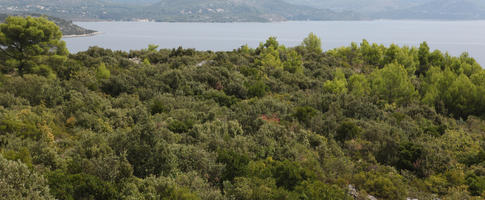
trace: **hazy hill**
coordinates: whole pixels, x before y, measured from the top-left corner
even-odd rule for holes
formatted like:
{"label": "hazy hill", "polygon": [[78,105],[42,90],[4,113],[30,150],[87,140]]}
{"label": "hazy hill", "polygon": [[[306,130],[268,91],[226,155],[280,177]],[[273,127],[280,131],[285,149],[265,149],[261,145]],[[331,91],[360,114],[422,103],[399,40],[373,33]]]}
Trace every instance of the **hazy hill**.
{"label": "hazy hill", "polygon": [[405,0],[347,0],[284,0],[287,2],[299,5],[306,5],[318,8],[324,8],[338,10],[349,10],[356,11],[362,13],[367,13],[381,11],[388,9],[395,9],[399,7],[405,6],[406,4]]}
{"label": "hazy hill", "polygon": [[334,12],[328,9],[315,8],[301,5],[295,5],[279,0],[263,0],[259,1],[253,0],[180,0],[176,1],[168,0],[144,0],[140,1],[128,0],[87,0],[85,1],[77,0],[0,0],[0,12],[16,13],[20,12],[39,13],[71,19],[80,20],[131,20],[140,18],[161,21],[194,21],[215,22],[250,21],[273,21],[296,20],[332,20],[355,19],[359,18],[354,14]]}
{"label": "hazy hill", "polygon": [[115,3],[130,4],[151,4],[159,2],[161,0],[107,0],[105,1]]}
{"label": "hazy hill", "polygon": [[422,4],[407,8],[393,10],[385,12],[375,14],[375,17],[379,17],[395,19],[442,19],[446,20],[467,19],[485,19],[485,2],[481,2],[476,0],[433,0]]}
{"label": "hazy hill", "polygon": [[461,19],[485,19],[485,1],[475,0],[284,0],[290,3],[311,6],[317,8],[325,8],[335,10],[337,11],[346,10],[357,12],[372,18],[381,19],[381,18],[394,19]]}
{"label": "hazy hill", "polygon": [[71,20],[94,20],[98,19],[107,20],[122,20],[127,19],[127,14],[131,13],[134,7],[127,5],[110,1],[98,0],[0,0],[0,12],[7,13],[39,13]]}
{"label": "hazy hill", "polygon": [[148,19],[158,21],[193,21],[204,22],[267,21],[304,20],[344,20],[369,19],[485,19],[485,2],[477,0],[258,0],[122,0],[0,0],[0,13],[39,13],[74,20],[127,20]]}
{"label": "hazy hill", "polygon": [[177,1],[163,0],[158,3],[152,5],[145,10],[149,15],[161,21],[250,21],[273,21],[296,20],[327,20],[350,19],[357,19],[356,14],[342,13],[335,12],[328,9],[319,9],[306,6],[300,6],[294,5],[278,0],[202,0],[181,0]]}
{"label": "hazy hill", "polygon": [[[64,36],[81,35],[90,34],[95,32],[97,32],[93,30],[89,30],[79,26],[72,23],[72,21],[69,21],[55,17],[49,16],[47,16],[47,18],[57,24],[60,28]],[[8,15],[6,14],[0,14],[0,22],[3,22]],[[37,17],[42,16],[39,14],[23,14],[26,15]]]}

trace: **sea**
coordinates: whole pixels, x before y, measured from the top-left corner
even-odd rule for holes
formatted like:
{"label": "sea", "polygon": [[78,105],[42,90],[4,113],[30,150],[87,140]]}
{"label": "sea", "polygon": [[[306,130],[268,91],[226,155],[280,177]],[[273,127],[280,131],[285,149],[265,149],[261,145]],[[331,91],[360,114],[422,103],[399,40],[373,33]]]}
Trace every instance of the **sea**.
{"label": "sea", "polygon": [[64,38],[71,53],[87,50],[91,46],[97,46],[114,50],[128,51],[147,48],[149,44],[159,45],[160,48],[194,48],[198,50],[231,51],[245,45],[255,48],[262,42],[272,36],[276,37],[280,43],[288,47],[298,46],[309,33],[317,34],[322,40],[322,47],[327,50],[344,46],[348,46],[353,42],[359,43],[364,39],[372,43],[383,44],[387,46],[394,43],[403,46],[417,46],[425,40],[432,50],[437,49],[454,56],[458,56],[465,52],[476,59],[481,65],[485,67],[485,21],[480,20],[474,21],[423,21],[401,20],[374,20],[372,21],[298,21],[263,23],[180,23],[158,22],[76,22],[74,23],[85,28],[95,30],[100,33],[93,36]]}

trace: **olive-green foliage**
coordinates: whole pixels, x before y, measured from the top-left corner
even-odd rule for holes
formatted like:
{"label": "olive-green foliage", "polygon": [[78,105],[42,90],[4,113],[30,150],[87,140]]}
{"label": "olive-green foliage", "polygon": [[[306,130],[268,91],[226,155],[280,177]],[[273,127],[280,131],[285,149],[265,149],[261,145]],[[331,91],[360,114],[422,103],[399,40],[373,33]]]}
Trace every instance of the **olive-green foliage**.
{"label": "olive-green foliage", "polygon": [[110,77],[110,71],[107,69],[105,64],[103,63],[102,63],[97,67],[96,76],[99,79],[109,79]]}
{"label": "olive-green foliage", "polygon": [[202,199],[196,194],[192,193],[185,187],[179,186],[172,180],[168,178],[160,177],[155,177],[151,176],[141,180],[135,180],[128,184],[123,192],[123,199],[132,199],[155,200],[197,200]]}
{"label": "olive-green foliage", "polygon": [[161,175],[170,173],[174,166],[173,155],[167,144],[162,137],[160,131],[158,131],[154,124],[140,122],[130,131],[124,131],[114,136],[113,143],[113,148],[117,154],[125,154],[128,161],[133,167],[133,175],[142,178],[152,175]]}
{"label": "olive-green foliage", "polygon": [[303,61],[301,55],[298,54],[295,50],[291,50],[286,56],[286,61],[283,63],[284,69],[285,70],[291,73],[302,74],[303,72]]}
{"label": "olive-green foliage", "polygon": [[251,200],[281,199],[287,199],[289,195],[285,190],[276,186],[274,179],[267,179],[253,178],[239,177],[234,180],[234,183],[226,182],[225,181],[224,190],[227,197],[232,199]]}
{"label": "olive-green foliage", "polygon": [[[193,49],[159,49],[154,44],[145,49],[125,52],[93,47],[85,51],[67,56],[67,52],[54,52],[52,44],[63,45],[56,33],[49,33],[53,43],[34,40],[32,45],[42,47],[28,57],[13,58],[1,53],[0,96],[0,163],[5,168],[0,171],[0,190],[10,199],[24,199],[34,195],[33,199],[216,199],[351,199],[347,189],[355,187],[358,198],[372,195],[380,199],[434,199],[484,199],[485,151],[483,142],[485,129],[485,71],[467,54],[456,57],[437,51],[430,52],[425,42],[420,48],[377,45],[364,40],[361,44],[353,43],[349,46],[322,52],[320,39],[311,33],[301,46],[287,48],[272,37],[253,50],[247,46],[228,52],[197,51]],[[25,27],[12,24],[32,22],[32,31],[56,31],[44,19],[12,18],[9,24],[0,26],[25,32]],[[19,71],[21,62],[32,68]],[[3,49],[9,54],[8,47],[1,43]],[[10,34],[10,40],[18,35]]]}
{"label": "olive-green foliage", "polygon": [[407,190],[405,187],[402,176],[397,174],[394,172],[361,172],[354,177],[356,183],[358,187],[379,198],[388,199],[401,199],[405,198],[407,194]]}
{"label": "olive-green foliage", "polygon": [[456,79],[450,86],[444,94],[444,101],[447,106],[448,110],[459,117],[465,117],[477,111],[469,105],[473,105],[476,102],[477,88],[470,80],[467,75],[461,74]]}
{"label": "olive-green foliage", "polygon": [[399,159],[396,168],[398,169],[415,170],[417,165],[418,159],[420,159],[423,153],[422,147],[418,145],[411,143],[405,143],[400,145],[399,150]]}
{"label": "olive-green foliage", "polygon": [[317,110],[309,106],[306,106],[302,107],[297,107],[296,110],[295,116],[300,122],[305,123],[305,124],[310,123],[311,119],[317,114]]}
{"label": "olive-green foliage", "polygon": [[337,130],[336,140],[343,142],[347,140],[354,139],[360,135],[361,133],[361,129],[354,123],[350,121],[344,121],[337,129]]}
{"label": "olive-green foliage", "polygon": [[248,95],[251,97],[263,97],[265,96],[268,89],[268,86],[261,80],[255,82],[249,86],[248,91]]}
{"label": "olive-green foliage", "polygon": [[18,161],[10,161],[0,156],[0,196],[4,199],[24,199],[41,200],[54,199],[51,195],[47,182],[42,175],[30,169],[24,164]]}
{"label": "olive-green foliage", "polygon": [[485,190],[485,178],[484,176],[480,176],[472,175],[468,177],[467,177],[466,181],[468,186],[469,186],[470,193],[475,196],[481,196]]}
{"label": "olive-green foliage", "polygon": [[51,193],[58,199],[74,200],[75,199],[117,199],[118,194],[116,190],[112,184],[105,182],[94,176],[86,174],[66,174],[61,171],[55,171],[48,175],[49,185],[51,189]]}
{"label": "olive-green foliage", "polygon": [[322,42],[320,38],[316,35],[314,33],[310,33],[303,41],[302,44],[309,52],[316,53],[322,53]]}
{"label": "olive-green foliage", "polygon": [[175,133],[181,133],[188,132],[193,126],[193,122],[189,121],[191,120],[178,121],[180,120],[175,120],[171,122],[170,123],[167,128],[171,131]]}
{"label": "olive-green foliage", "polygon": [[304,181],[312,178],[313,175],[309,170],[305,169],[297,163],[286,160],[282,162],[276,162],[273,167],[272,172],[274,178],[275,178],[277,186],[282,187],[288,190],[294,190],[296,186],[300,184]]}
{"label": "olive-green foliage", "polygon": [[222,174],[222,180],[220,181],[230,180],[228,181],[233,181],[235,177],[246,176],[247,172],[246,169],[247,165],[249,162],[249,158],[245,155],[230,151],[228,152],[224,151],[220,151],[222,152],[218,153],[217,161],[221,163],[225,164],[225,168]]}
{"label": "olive-green foliage", "polygon": [[370,87],[368,79],[363,75],[361,74],[355,74],[351,76],[348,81],[348,89],[350,90],[351,94],[358,97],[363,96],[367,96],[369,95],[371,90]]}
{"label": "olive-green foliage", "polygon": [[431,57],[430,53],[430,49],[427,43],[426,42],[422,42],[424,43],[420,44],[418,55],[419,61],[419,66],[416,72],[417,75],[421,75],[428,71],[431,66],[430,65],[430,57]]}
{"label": "olive-green foliage", "polygon": [[341,69],[337,69],[335,73],[335,77],[333,81],[328,80],[324,83],[323,87],[326,92],[337,94],[343,94],[347,92],[348,90],[347,85],[348,87],[348,83],[344,73],[343,73]]}
{"label": "olive-green foliage", "polygon": [[416,94],[415,88],[410,80],[406,71],[402,65],[396,64],[389,64],[382,69],[378,70],[372,74],[371,83],[371,88],[373,93],[381,99],[386,101],[388,103],[401,103],[399,104],[409,103],[413,99]]}
{"label": "olive-green foliage", "polygon": [[337,186],[333,185],[329,185],[319,181],[311,182],[305,181],[304,183],[299,186],[297,186],[296,190],[300,195],[300,199],[309,200],[317,199],[334,200],[350,199],[351,197],[348,196],[345,190],[342,189]]}

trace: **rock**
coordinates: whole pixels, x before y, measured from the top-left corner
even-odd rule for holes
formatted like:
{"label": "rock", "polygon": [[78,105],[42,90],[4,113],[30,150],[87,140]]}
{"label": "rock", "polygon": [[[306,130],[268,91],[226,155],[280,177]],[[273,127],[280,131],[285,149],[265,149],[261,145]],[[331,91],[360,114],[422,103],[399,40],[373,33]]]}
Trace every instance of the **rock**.
{"label": "rock", "polygon": [[355,200],[358,196],[358,193],[356,189],[353,185],[349,184],[348,187],[348,194],[351,195]]}
{"label": "rock", "polygon": [[208,63],[209,62],[205,60],[201,62],[196,65],[198,67],[200,67]]}
{"label": "rock", "polygon": [[129,58],[130,61],[136,64],[140,64],[141,63],[141,59],[139,58]]}
{"label": "rock", "polygon": [[379,200],[377,198],[371,195],[368,195],[367,198],[369,200]]}

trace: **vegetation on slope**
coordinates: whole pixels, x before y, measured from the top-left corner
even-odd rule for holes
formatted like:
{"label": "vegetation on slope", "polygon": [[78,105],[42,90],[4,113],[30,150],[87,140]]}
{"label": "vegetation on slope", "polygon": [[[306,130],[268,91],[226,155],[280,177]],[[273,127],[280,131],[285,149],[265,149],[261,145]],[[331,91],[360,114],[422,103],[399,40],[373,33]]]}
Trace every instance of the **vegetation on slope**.
{"label": "vegetation on slope", "polygon": [[[197,51],[192,49],[158,49],[154,44],[143,50],[124,52],[93,47],[85,52],[67,54],[57,36],[59,30],[48,21],[17,17],[0,26],[0,175],[0,195],[19,198],[60,199],[364,199],[370,194],[380,199],[404,199],[408,197],[423,199],[482,199],[485,194],[485,148],[484,144],[485,120],[485,71],[468,55],[453,57],[438,51],[430,52],[425,42],[418,48],[392,45],[388,47],[366,42],[323,52],[319,38],[311,34],[300,46],[289,48],[279,44],[275,38],[270,38],[254,50],[245,46],[230,52]],[[26,32],[32,30],[53,33],[46,38],[33,34],[26,38],[17,38],[10,31]],[[26,57],[14,57],[17,45],[42,51],[25,51]],[[358,191],[348,193],[349,184]],[[25,19],[37,22],[26,26]],[[36,42],[26,44],[23,39]]]}
{"label": "vegetation on slope", "polygon": [[346,20],[359,19],[354,13],[341,13],[332,11],[328,9],[318,9],[306,6],[299,6],[290,4],[280,0],[229,0],[225,1],[215,0],[181,0],[177,1],[161,0],[160,2],[149,6],[143,10],[145,16],[159,21],[181,21],[224,22],[247,21],[264,21],[262,22],[273,21],[302,20]]}
{"label": "vegetation on slope", "polygon": [[0,12],[21,12],[40,13],[68,19],[93,20],[127,20],[148,19],[156,21],[199,22],[262,22],[296,20],[347,20],[360,18],[355,13],[349,12],[342,13],[329,10],[310,7],[302,5],[293,5],[281,0],[179,0],[175,1],[163,0],[154,1],[150,0],[145,1],[121,0],[89,0],[85,1],[73,0],[46,0],[42,1],[24,0],[0,0]]}
{"label": "vegetation on slope", "polygon": [[[89,30],[79,26],[72,23],[72,21],[69,21],[55,17],[50,16],[46,16],[38,14],[21,14],[21,16],[45,17],[50,20],[54,22],[60,29],[64,36],[65,36],[88,35],[97,32],[93,30]],[[7,14],[0,14],[0,22],[3,22],[9,15]]]}
{"label": "vegetation on slope", "polygon": [[373,19],[427,19],[450,20],[468,20],[485,19],[485,2],[476,0],[349,0],[179,0],[175,1],[170,0],[71,0],[0,0],[0,13],[39,13],[71,20],[129,20],[148,19],[156,21],[199,22],[234,22],[243,21],[260,22],[294,20],[350,20]]}

